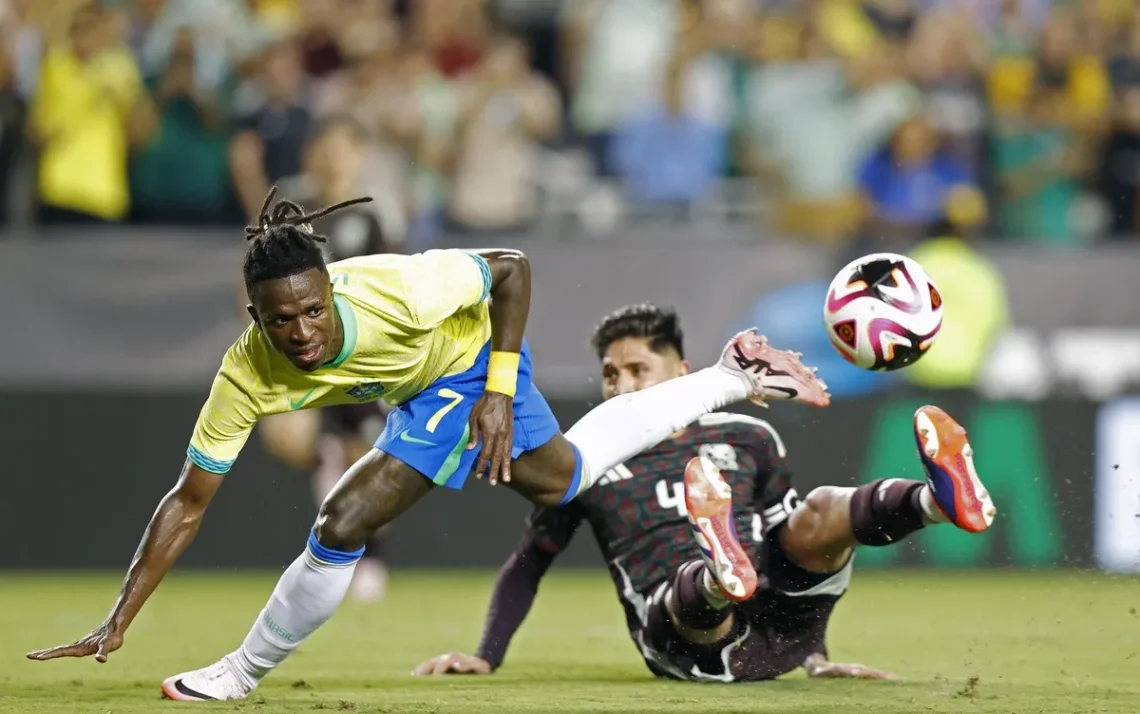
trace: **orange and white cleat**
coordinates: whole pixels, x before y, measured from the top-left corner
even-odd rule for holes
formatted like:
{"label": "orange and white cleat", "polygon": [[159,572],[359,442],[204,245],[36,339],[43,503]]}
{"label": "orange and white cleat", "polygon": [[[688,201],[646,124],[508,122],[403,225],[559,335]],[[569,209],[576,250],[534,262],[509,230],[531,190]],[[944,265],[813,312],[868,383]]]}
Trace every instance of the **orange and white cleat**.
{"label": "orange and white cleat", "polygon": [[694,457],[687,465],[685,472],[685,501],[690,523],[708,569],[724,596],[730,601],[737,602],[748,600],[754,593],[758,584],[758,576],[748,552],[741,543],[736,530],[733,513],[731,488],[712,461],[704,457]]}
{"label": "orange and white cleat", "polygon": [[253,689],[234,670],[227,657],[211,665],[195,671],[179,674],[166,679],[161,686],[162,696],[167,699],[183,702],[226,701],[245,699]]}
{"label": "orange and white cleat", "polygon": [[966,430],[944,411],[938,407],[927,405],[918,409],[914,416],[914,428],[920,458],[928,476],[928,484],[935,503],[951,523],[968,532],[977,533],[984,531],[991,525],[996,514],[996,509],[974,466],[972,449],[968,441]]}
{"label": "orange and white cleat", "polygon": [[828,406],[831,398],[826,385],[816,374],[816,370],[803,365],[800,353],[777,349],[769,345],[766,337],[760,336],[754,328],[740,333],[733,337],[723,350],[718,367],[744,380],[750,391],[749,400],[761,406],[767,406],[766,400],[788,400],[819,407]]}

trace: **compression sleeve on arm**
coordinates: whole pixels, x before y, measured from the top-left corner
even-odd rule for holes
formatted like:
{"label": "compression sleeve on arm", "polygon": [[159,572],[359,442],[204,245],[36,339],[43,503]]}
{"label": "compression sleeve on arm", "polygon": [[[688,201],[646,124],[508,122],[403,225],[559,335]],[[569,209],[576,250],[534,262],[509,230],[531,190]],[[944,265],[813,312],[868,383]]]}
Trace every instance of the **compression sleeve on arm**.
{"label": "compression sleeve on arm", "polygon": [[538,590],[540,581],[557,555],[543,549],[532,541],[523,544],[511,555],[500,571],[491,599],[477,656],[487,661],[493,670],[501,665],[512,638],[528,614]]}
{"label": "compression sleeve on arm", "polygon": [[477,656],[485,660],[496,670],[501,665],[512,638],[528,614],[542,578],[558,554],[568,546],[584,515],[578,504],[571,504],[565,507],[536,509],[528,519],[527,527],[518,546],[501,569],[493,591]]}

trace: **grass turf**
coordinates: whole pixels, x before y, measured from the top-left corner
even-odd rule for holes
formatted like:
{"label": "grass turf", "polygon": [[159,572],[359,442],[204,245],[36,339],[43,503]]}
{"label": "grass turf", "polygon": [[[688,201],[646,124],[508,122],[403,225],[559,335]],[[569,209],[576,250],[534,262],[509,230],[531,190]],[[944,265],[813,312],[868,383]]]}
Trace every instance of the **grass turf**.
{"label": "grass turf", "polygon": [[126,645],[103,666],[90,659],[38,663],[24,660],[24,651],[72,641],[100,622],[118,587],[117,575],[2,575],[0,584],[0,711],[27,714],[148,714],[186,709],[264,714],[323,711],[508,713],[571,712],[775,712],[790,714],[966,712],[970,714],[1136,712],[1140,701],[1140,581],[1091,573],[856,573],[852,589],[835,612],[829,638],[833,658],[889,668],[906,678],[900,682],[809,681],[797,672],[771,683],[733,685],[662,682],[651,678],[630,644],[611,585],[602,573],[569,571],[549,576],[500,673],[484,678],[413,679],[407,673],[420,660],[453,649],[470,651],[477,641],[493,575],[481,572],[425,573],[403,571],[393,575],[389,599],[378,607],[348,604],[246,702],[185,705],[159,701],[158,683],[167,675],[208,664],[237,645],[273,587],[275,574],[176,574],[162,587],[128,633]]}

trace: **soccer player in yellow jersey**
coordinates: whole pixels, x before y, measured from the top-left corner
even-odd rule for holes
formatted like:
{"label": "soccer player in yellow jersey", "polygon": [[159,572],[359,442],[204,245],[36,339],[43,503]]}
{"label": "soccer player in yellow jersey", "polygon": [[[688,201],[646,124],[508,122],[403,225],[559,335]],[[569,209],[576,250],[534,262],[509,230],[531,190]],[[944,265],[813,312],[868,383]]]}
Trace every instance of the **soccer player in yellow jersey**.
{"label": "soccer player in yellow jersey", "polygon": [[557,506],[570,500],[614,466],[662,440],[707,413],[736,401],[780,399],[826,407],[830,398],[822,381],[793,353],[774,349],[752,330],[731,339],[717,364],[636,393],[609,400],[586,415],[564,436],[543,396],[532,383],[529,350],[523,338],[530,304],[530,268],[524,254],[509,250],[478,251],[436,250],[410,256],[378,255],[325,264],[311,221],[358,200],[306,215],[298,204],[273,200],[271,191],[254,226],[248,227],[243,273],[254,322],[227,352],[194,430],[180,478],[152,516],[111,613],[101,625],[76,643],[29,653],[31,660],[93,656],[101,662],[121,646],[129,624],[195,535],[206,508],[260,417],[299,409],[383,399],[395,407],[374,449],[349,469],[323,503],[303,553],[286,571],[240,647],[210,666],[168,678],[161,687],[165,697],[185,701],[242,699],[333,613],[343,599],[367,539],[437,486],[460,489],[470,472],[504,484],[541,506]]}

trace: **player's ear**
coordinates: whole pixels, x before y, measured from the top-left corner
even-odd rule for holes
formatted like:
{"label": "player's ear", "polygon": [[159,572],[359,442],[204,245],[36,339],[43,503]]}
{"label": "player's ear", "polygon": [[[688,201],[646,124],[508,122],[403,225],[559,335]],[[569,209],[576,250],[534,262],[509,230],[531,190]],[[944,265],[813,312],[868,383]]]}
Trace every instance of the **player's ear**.
{"label": "player's ear", "polygon": [[681,360],[679,364],[679,376],[683,376],[688,374],[692,371],[692,367],[691,363],[687,360]]}
{"label": "player's ear", "polygon": [[261,325],[256,311],[252,304],[247,304],[246,309],[251,318],[255,324],[257,324],[260,329]]}

